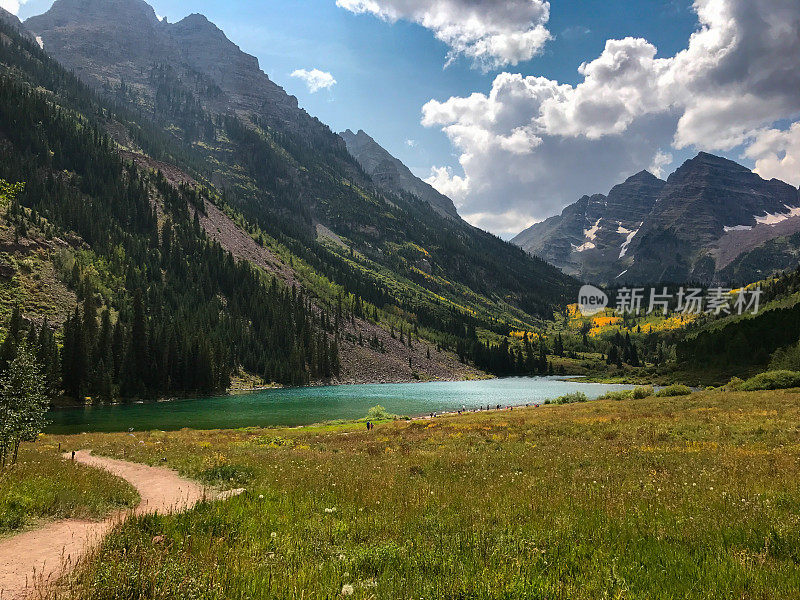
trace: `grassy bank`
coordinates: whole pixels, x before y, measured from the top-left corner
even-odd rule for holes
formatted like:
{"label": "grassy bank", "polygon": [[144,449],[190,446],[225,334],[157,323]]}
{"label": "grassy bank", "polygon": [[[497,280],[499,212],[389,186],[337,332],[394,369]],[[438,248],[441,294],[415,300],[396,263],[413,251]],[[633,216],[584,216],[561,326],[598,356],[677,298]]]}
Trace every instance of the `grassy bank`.
{"label": "grassy bank", "polygon": [[247,494],[223,503],[205,504],[183,515],[135,518],[115,532],[75,576],[72,598],[334,598],[343,594],[358,598],[788,598],[800,588],[800,398],[797,390],[747,393],[705,392],[683,397],[595,402],[380,424],[371,433],[356,425],[262,430],[90,435],[56,438],[75,448],[91,447],[108,455],[170,466],[206,482],[248,488]]}
{"label": "grassy bank", "polygon": [[57,453],[57,446],[42,444],[26,445],[21,449],[18,463],[0,472],[0,536],[11,534],[40,520],[72,517],[87,518],[98,518],[115,509],[135,505],[138,499],[136,491],[128,484],[104,471],[63,460]]}

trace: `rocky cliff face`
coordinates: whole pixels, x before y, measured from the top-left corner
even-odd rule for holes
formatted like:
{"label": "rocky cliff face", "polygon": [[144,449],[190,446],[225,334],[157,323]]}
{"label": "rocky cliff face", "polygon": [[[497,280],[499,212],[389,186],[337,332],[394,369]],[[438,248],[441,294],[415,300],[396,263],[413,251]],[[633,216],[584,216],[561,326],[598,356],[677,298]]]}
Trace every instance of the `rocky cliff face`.
{"label": "rocky cliff face", "polygon": [[[766,181],[745,167],[732,161],[701,152],[683,165],[664,182],[645,172],[639,173],[613,189],[608,196],[585,197],[564,210],[562,215],[535,225],[512,240],[530,252],[549,260],[569,273],[600,283],[638,283],[664,281],[739,282],[762,277],[769,273],[737,270],[735,278],[727,267],[742,255],[760,249],[765,242],[800,231],[800,194],[797,189],[779,180]],[[785,257],[774,264],[784,264]]]}
{"label": "rocky cliff face", "polygon": [[399,160],[393,156],[361,129],[355,134],[349,129],[339,135],[344,139],[350,153],[379,187],[395,194],[411,194],[429,203],[437,213],[445,217],[453,219],[460,219],[452,200],[437,191],[431,186],[417,177]]}
{"label": "rocky cliff face", "polygon": [[645,170],[613,188],[607,196],[600,194],[585,196],[572,205],[565,208],[561,215],[536,224],[516,237],[512,242],[562,268],[565,272],[593,280],[603,280],[622,256],[626,254],[631,241],[654,205],[665,183]]}
{"label": "rocky cliff face", "polygon": [[25,22],[27,28],[41,37],[47,50],[63,64],[99,89],[115,88],[123,84],[140,97],[143,105],[153,105],[156,91],[154,69],[169,67],[183,86],[196,95],[206,110],[218,114],[234,113],[247,117],[257,115],[271,125],[290,129],[293,133],[304,132],[324,135],[329,143],[344,148],[344,144],[325,126],[298,107],[297,98],[289,95],[262,71],[256,58],[244,52],[202,15],[193,14],[174,24],[159,20],[152,7],[142,0],[56,0],[50,10]]}

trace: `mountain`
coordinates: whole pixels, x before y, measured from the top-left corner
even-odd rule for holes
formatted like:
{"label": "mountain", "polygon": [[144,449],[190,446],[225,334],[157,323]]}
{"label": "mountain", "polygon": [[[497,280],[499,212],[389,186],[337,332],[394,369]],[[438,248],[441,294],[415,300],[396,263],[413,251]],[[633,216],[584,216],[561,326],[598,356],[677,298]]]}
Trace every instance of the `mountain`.
{"label": "mountain", "polygon": [[727,279],[721,273],[720,250],[727,242],[727,234],[739,231],[748,233],[739,236],[738,246],[744,250],[746,240],[760,237],[762,229],[768,239],[774,231],[774,226],[800,213],[800,195],[796,188],[777,180],[766,181],[745,167],[732,161],[705,153],[700,153],[677,169],[669,178],[654,208],[631,243],[630,260],[622,264],[631,280],[658,280],[738,283]]}
{"label": "mountain", "polygon": [[600,194],[583,197],[575,203],[565,208],[561,214],[534,225],[514,238],[512,242],[558,266],[568,273],[592,280],[602,280],[625,253],[632,237],[653,208],[665,182],[643,170],[613,188],[607,196]]}
{"label": "mountain", "polygon": [[[49,53],[4,31],[13,43],[0,46],[0,75],[8,79],[9,93],[0,96],[0,138],[18,139],[5,149],[0,178],[27,184],[19,205],[56,224],[59,232],[76,234],[75,244],[51,267],[59,271],[87,256],[96,276],[95,309],[119,311],[125,327],[133,327],[135,286],[144,291],[145,331],[153,327],[153,347],[170,336],[159,328],[170,322],[214,336],[205,343],[221,366],[215,385],[234,372],[282,383],[321,381],[399,381],[472,377],[481,369],[504,375],[525,370],[508,335],[513,330],[531,330],[574,296],[578,282],[518,248],[450,216],[442,216],[416,194],[398,194],[377,183],[348,152],[345,141],[305,111],[261,70],[256,59],[242,52],[205,18],[195,14],[175,24],[159,21],[151,7],[139,0],[57,0],[46,14],[26,21]],[[26,102],[49,102],[66,116],[67,130],[53,129],[46,141],[30,143],[38,134],[37,124],[17,104],[21,89]],[[187,253],[173,265],[155,261],[163,252],[165,222],[181,228],[181,252],[208,246],[220,256],[194,261]],[[293,333],[254,339],[242,324],[274,309]],[[46,191],[64,178],[81,184],[89,216],[77,201],[64,213]],[[202,295],[190,284],[153,295],[157,275],[185,277],[181,260],[206,271],[197,279]],[[79,158],[99,152],[115,180],[98,186],[91,182],[101,176]],[[146,386],[152,394],[167,389],[167,376]],[[77,143],[66,134],[87,128],[92,136]],[[71,278],[73,292],[83,300],[83,280]],[[121,180],[141,182],[130,199]],[[38,305],[25,304],[35,322],[42,322]],[[219,314],[221,323],[193,322],[193,316],[210,319]],[[183,304],[171,302],[177,292],[191,295]],[[227,335],[241,336],[226,354]],[[90,86],[83,87],[48,54]],[[254,269],[250,276],[232,272],[248,265]],[[268,287],[264,297],[256,281],[262,276]],[[143,216],[125,215],[126,202]],[[332,375],[333,355],[338,355],[339,373]],[[228,322],[227,305],[236,317]],[[148,211],[140,203],[149,197]]]}
{"label": "mountain", "polygon": [[418,178],[398,159],[393,156],[361,129],[355,134],[349,129],[339,135],[344,139],[350,153],[379,187],[388,192],[399,195],[410,194],[428,203],[439,214],[447,218],[460,219],[452,200],[437,191],[430,185]]}
{"label": "mountain", "polygon": [[[452,218],[441,218],[426,200],[407,194],[402,197],[377,184],[348,152],[345,141],[304,110],[260,70],[256,59],[242,51],[201,15],[192,15],[173,25],[160,20],[143,0],[57,0],[46,14],[26,20],[26,26],[42,38],[49,53],[107,97],[139,113],[176,138],[181,152],[154,146],[137,131],[112,132],[119,144],[167,163],[179,163],[196,171],[225,193],[226,201],[253,223],[312,263],[323,262],[326,273],[349,287],[348,271],[356,270],[360,289],[374,290],[376,300],[390,294],[407,305],[419,304],[420,294],[409,294],[407,280],[425,290],[426,303],[437,302],[443,291],[459,306],[468,306],[491,320],[501,312],[525,320],[527,315],[550,315],[550,305],[575,284],[541,261],[525,259],[515,247]],[[384,269],[403,279],[388,286]]]}
{"label": "mountain", "polygon": [[[164,92],[164,84],[179,81],[187,87],[180,92],[192,96],[211,112],[221,114],[231,111],[240,114],[257,113],[274,124],[297,132],[307,128],[328,129],[298,107],[297,98],[288,95],[261,71],[257,59],[245,53],[202,15],[193,13],[174,25],[158,19],[152,7],[142,0],[57,0],[46,13],[28,19],[24,25],[41,37],[49,53],[91,85],[97,87],[120,87],[139,102],[159,110],[159,94]],[[334,144],[341,142],[331,137]]]}
{"label": "mountain", "polygon": [[800,231],[800,192],[789,184],[776,180],[766,181],[745,167],[727,159],[702,152],[687,161],[664,182],[645,172],[636,175],[612,190],[608,196],[585,197],[565,209],[561,215],[536,224],[511,240],[532,253],[545,258],[568,273],[599,283],[698,282],[728,284],[748,283],[795,264],[800,248],[792,235]]}
{"label": "mountain", "polygon": [[27,29],[23,25],[17,16],[0,7],[0,21],[10,26],[17,32],[24,37],[29,39],[33,39],[33,37]]}

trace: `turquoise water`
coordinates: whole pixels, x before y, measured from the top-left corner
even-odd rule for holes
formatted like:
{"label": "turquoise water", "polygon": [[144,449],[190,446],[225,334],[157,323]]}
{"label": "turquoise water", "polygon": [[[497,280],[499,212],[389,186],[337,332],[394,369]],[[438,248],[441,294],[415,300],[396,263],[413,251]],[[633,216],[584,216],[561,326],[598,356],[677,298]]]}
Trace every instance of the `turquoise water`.
{"label": "turquoise water", "polygon": [[391,413],[408,416],[457,410],[464,406],[468,409],[497,405],[508,406],[540,403],[571,392],[582,391],[592,400],[610,390],[629,389],[633,386],[585,383],[548,377],[506,378],[481,381],[392,384],[370,384],[269,390],[245,394],[211,398],[184,399],[163,403],[147,403],[54,410],[48,415],[52,422],[47,431],[53,433],[101,432],[159,430],[233,428],[252,426],[289,426],[304,425],[332,420],[362,418],[373,405],[381,404]]}

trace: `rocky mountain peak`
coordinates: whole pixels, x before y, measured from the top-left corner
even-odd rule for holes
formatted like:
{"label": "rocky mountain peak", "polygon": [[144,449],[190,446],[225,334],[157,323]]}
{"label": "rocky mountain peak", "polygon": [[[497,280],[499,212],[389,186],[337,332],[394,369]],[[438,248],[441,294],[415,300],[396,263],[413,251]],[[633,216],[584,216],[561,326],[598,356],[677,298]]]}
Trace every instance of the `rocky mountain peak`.
{"label": "rocky mountain peak", "polygon": [[624,183],[650,183],[659,181],[663,181],[654,175],[648,170],[642,170],[626,179]]}
{"label": "rocky mountain peak", "polygon": [[703,152],[681,165],[665,182],[646,171],[640,171],[612,189],[607,196],[585,197],[564,209],[560,215],[533,226],[512,240],[523,248],[584,279],[608,283],[668,281],[726,281],[719,272],[727,264],[719,260],[721,246],[729,260],[732,253],[726,236],[752,237],[752,248],[782,232],[800,230],[800,197],[797,189],[779,180],[766,181],[746,167],[728,159]]}
{"label": "rocky mountain peak", "polygon": [[443,216],[453,219],[459,219],[457,211],[452,201],[425,182],[415,176],[405,165],[377,143],[374,139],[360,128],[356,134],[349,129],[340,134],[347,146],[348,151],[356,160],[377,185],[392,193],[398,194],[409,193],[429,203],[434,210]]}
{"label": "rocky mountain peak", "polygon": [[46,15],[53,25],[62,26],[76,22],[81,22],[85,23],[94,21],[109,22],[124,22],[131,26],[137,24],[146,23],[152,25],[159,23],[158,18],[153,8],[143,0],[56,0],[46,14],[28,19],[28,22],[36,22]]}
{"label": "rocky mountain peak", "polygon": [[247,115],[257,114],[279,128],[287,128],[302,135],[313,130],[309,135],[328,139],[328,143],[339,144],[339,140],[317,121],[298,108],[297,98],[288,94],[262,71],[256,58],[244,52],[202,14],[192,14],[174,24],[159,20],[153,8],[143,0],[57,0],[46,13],[26,20],[26,26],[41,37],[47,50],[64,65],[76,71],[84,80],[98,88],[123,82],[136,87],[136,94],[155,95],[152,73],[154,68],[166,65],[191,89],[196,88],[198,74],[202,76],[207,89],[217,87],[217,93],[200,99],[208,111],[219,114],[236,113]]}
{"label": "rocky mountain peak", "polygon": [[667,180],[670,184],[697,177],[743,177],[758,178],[750,169],[730,160],[704,152],[700,152],[695,157],[684,162]]}

